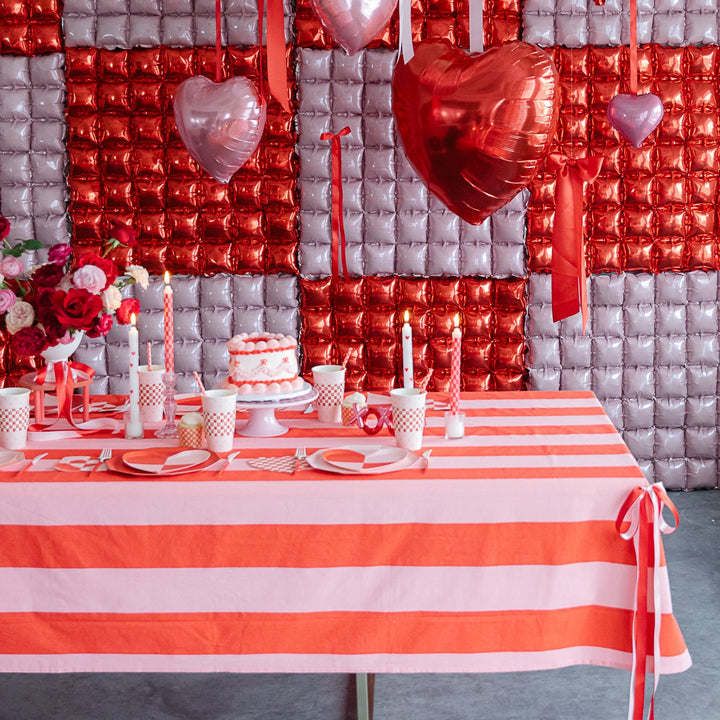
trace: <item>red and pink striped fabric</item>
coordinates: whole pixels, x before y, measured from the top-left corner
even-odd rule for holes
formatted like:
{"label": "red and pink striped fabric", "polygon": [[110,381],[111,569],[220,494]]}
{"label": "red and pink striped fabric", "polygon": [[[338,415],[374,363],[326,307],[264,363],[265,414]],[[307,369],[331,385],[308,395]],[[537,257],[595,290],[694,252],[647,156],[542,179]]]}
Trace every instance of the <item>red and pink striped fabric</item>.
{"label": "red and pink striped fabric", "polygon": [[[294,475],[257,470],[247,464],[251,458],[290,455],[296,450],[369,443],[361,430],[321,425],[310,414],[284,413],[291,432],[277,439],[235,438],[241,453],[222,474],[216,469],[150,481],[106,472],[66,474],[52,469],[59,458],[112,446],[117,456],[128,441],[96,438],[65,440],[26,474],[0,473],[0,672],[142,671],[327,672],[478,672],[532,670],[586,663],[631,669],[636,572],[634,545],[619,536],[614,524],[623,503],[634,488],[647,483],[592,392],[463,394],[460,408],[468,414],[466,437],[460,441],[444,440],[442,409],[429,411],[423,450],[432,448],[431,463],[385,475],[360,476],[334,475],[304,467]],[[691,661],[673,614],[664,556],[657,579],[662,612],[660,672],[686,670]],[[390,435],[380,434],[371,441],[391,443]]]}

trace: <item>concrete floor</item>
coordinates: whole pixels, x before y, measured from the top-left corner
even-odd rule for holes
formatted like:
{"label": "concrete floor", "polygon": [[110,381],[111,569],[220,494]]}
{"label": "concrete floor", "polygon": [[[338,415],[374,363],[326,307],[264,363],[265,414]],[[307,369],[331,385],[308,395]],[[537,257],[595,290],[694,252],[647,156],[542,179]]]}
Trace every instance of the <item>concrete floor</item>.
{"label": "concrete floor", "polygon": [[[118,674],[19,675],[0,675],[0,720],[340,720],[354,718],[354,678],[341,675],[222,675]],[[469,675],[381,675],[376,679],[375,720],[625,720],[630,682],[628,672],[592,667],[574,667],[561,670],[519,674]],[[656,720],[720,720],[720,491],[671,494],[681,516],[680,529],[665,539],[675,613],[695,663],[688,672],[661,678],[656,705]]]}

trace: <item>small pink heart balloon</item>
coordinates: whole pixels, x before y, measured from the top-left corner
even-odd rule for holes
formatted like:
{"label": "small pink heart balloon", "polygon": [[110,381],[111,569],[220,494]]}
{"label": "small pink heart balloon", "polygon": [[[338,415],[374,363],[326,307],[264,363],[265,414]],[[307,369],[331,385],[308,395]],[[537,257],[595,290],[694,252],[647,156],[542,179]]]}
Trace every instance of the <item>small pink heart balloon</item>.
{"label": "small pink heart balloon", "polygon": [[374,39],[387,24],[395,10],[398,0],[310,0],[310,4],[316,16],[337,43],[351,55],[367,45],[370,41]]}
{"label": "small pink heart balloon", "polygon": [[189,153],[217,182],[228,183],[234,173],[246,163],[255,151],[263,133],[266,117],[266,106],[252,81],[244,77],[235,77],[218,84],[205,76],[196,76],[187,79],[178,86],[174,102],[174,113],[179,134]]}
{"label": "small pink heart balloon", "polygon": [[613,97],[608,104],[607,115],[612,126],[634,147],[639,148],[645,139],[654,131],[663,119],[664,111],[662,100],[655,94],[649,93],[640,95],[624,94],[619,94]]}

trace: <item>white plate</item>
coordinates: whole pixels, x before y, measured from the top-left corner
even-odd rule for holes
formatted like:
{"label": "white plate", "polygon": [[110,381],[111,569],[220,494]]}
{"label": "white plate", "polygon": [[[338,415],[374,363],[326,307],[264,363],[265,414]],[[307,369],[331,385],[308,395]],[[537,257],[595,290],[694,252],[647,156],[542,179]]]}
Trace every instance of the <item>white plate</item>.
{"label": "white plate", "polygon": [[10,450],[0,450],[0,468],[9,467],[18,463],[25,459],[24,453]]}
{"label": "white plate", "polygon": [[248,394],[242,394],[238,393],[237,400],[239,403],[258,402],[267,402],[269,403],[287,399],[298,398],[307,393],[312,389],[312,385],[304,381],[302,388],[285,393],[271,394],[266,393]]}
{"label": "white plate", "polygon": [[[372,475],[398,471],[409,468],[419,460],[419,456],[411,451],[397,448],[405,454],[404,458],[390,464],[386,464],[379,466],[355,470],[342,468],[325,460],[321,455],[329,449],[319,450],[308,457],[307,461],[310,466],[316,469],[332,473],[352,475]],[[355,449],[363,446],[357,446]]]}

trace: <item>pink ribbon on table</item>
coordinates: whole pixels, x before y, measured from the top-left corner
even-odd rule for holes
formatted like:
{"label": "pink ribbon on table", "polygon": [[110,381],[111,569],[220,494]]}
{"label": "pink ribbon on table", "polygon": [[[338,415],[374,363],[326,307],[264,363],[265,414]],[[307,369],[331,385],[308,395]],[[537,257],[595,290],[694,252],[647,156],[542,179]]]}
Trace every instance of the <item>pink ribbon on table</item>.
{"label": "pink ribbon on table", "polygon": [[[622,505],[616,520],[616,528],[623,539],[634,541],[637,569],[635,601],[633,620],[633,660],[628,720],[642,720],[644,707],[646,672],[648,624],[648,573],[651,557],[653,564],[653,596],[654,630],[653,635],[654,687],[647,720],[654,720],[654,699],[659,680],[661,659],[660,638],[662,614],[659,578],[661,549],[660,534],[671,534],[677,527],[680,519],[677,510],[669,498],[662,483],[656,483],[650,486],[638,486],[632,490]],[[671,526],[664,520],[662,512],[665,506],[673,513],[675,525]],[[628,530],[622,531],[623,523],[630,521]],[[652,536],[649,530],[652,522]]]}
{"label": "pink ribbon on table", "polygon": [[321,133],[320,140],[332,140],[331,150],[332,164],[332,241],[331,252],[332,274],[333,278],[339,278],[339,269],[338,254],[340,254],[344,279],[349,277],[346,259],[346,245],[343,212],[342,159],[342,154],[340,138],[347,135],[351,132],[350,127],[346,126],[337,133]]}
{"label": "pink ribbon on table", "polygon": [[557,171],[555,195],[555,213],[553,228],[551,273],[552,277],[552,299],[553,321],[560,321],[581,311],[584,333],[588,318],[584,238],[583,233],[583,215],[584,183],[595,181],[603,164],[603,157],[570,158],[560,153],[553,153],[548,158],[547,165],[548,171]]}

